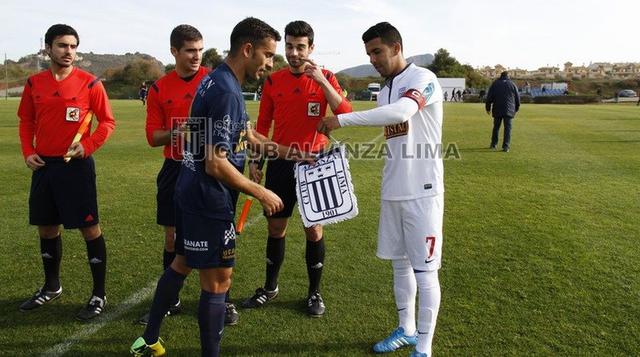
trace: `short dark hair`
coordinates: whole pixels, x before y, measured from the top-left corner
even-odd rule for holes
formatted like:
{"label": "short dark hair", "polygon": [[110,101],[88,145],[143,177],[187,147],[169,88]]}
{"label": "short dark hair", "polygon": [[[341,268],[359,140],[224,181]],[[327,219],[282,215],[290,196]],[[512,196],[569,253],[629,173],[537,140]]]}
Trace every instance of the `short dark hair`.
{"label": "short dark hair", "polygon": [[314,32],[312,28],[308,23],[304,21],[299,20],[297,21],[293,21],[286,25],[285,30],[285,36],[300,37],[307,37],[309,46],[313,45],[314,37]]}
{"label": "short dark hair", "polygon": [[243,44],[250,43],[255,47],[258,42],[270,37],[276,41],[280,41],[281,37],[278,31],[263,21],[253,17],[248,17],[238,23],[233,29],[230,38],[230,55],[235,55]]}
{"label": "short dark hair", "polygon": [[195,41],[202,40],[202,35],[199,30],[192,26],[187,24],[181,24],[174,28],[171,33],[170,38],[170,46],[179,50],[181,49],[186,41]]}
{"label": "short dark hair", "polygon": [[45,35],[45,43],[50,46],[52,46],[54,39],[60,36],[72,35],[76,38],[77,44],[75,45],[79,45],[79,36],[76,30],[70,26],[65,24],[55,24],[50,27],[47,31]]}
{"label": "short dark hair", "polygon": [[370,41],[376,38],[380,38],[383,43],[387,45],[392,45],[398,42],[403,49],[402,38],[398,30],[394,26],[387,22],[381,22],[373,26],[363,33],[362,39],[365,44]]}

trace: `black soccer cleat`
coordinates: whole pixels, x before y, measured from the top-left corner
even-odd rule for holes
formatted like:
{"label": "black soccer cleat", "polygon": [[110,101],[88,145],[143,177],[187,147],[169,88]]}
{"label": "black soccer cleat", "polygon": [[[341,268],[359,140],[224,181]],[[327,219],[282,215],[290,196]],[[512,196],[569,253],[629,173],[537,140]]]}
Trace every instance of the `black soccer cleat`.
{"label": "black soccer cleat", "polygon": [[232,326],[237,324],[239,320],[239,315],[235,306],[233,303],[226,303],[225,319],[224,323],[226,324],[224,325]]}
{"label": "black soccer cleat", "polygon": [[312,317],[322,317],[325,312],[325,306],[322,298],[319,292],[315,291],[308,297],[307,304],[307,313]]}
{"label": "black soccer cleat", "polygon": [[83,321],[87,321],[92,319],[98,316],[103,312],[106,305],[106,297],[99,297],[94,295],[90,299],[86,306],[81,309],[76,316],[76,319]]}
{"label": "black soccer cleat", "polygon": [[279,292],[278,286],[274,291],[268,291],[263,288],[258,288],[253,296],[247,299],[240,304],[244,308],[257,308],[262,306],[267,303],[267,302],[276,298]]}
{"label": "black soccer cleat", "polygon": [[[182,311],[181,302],[179,299],[177,302],[169,307],[169,309],[165,315],[165,317],[179,314]],[[148,312],[136,321],[138,322],[136,323],[147,326],[150,317],[150,313]]]}
{"label": "black soccer cleat", "polygon": [[19,306],[19,310],[23,312],[33,310],[37,308],[58,298],[62,293],[62,286],[56,291],[44,291],[42,287],[36,291],[33,296],[24,302]]}

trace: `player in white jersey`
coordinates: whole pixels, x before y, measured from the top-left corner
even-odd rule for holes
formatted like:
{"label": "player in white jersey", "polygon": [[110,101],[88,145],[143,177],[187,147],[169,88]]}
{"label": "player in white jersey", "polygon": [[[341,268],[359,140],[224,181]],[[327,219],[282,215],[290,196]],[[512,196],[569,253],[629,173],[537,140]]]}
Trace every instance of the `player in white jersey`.
{"label": "player in white jersey", "polygon": [[[392,261],[394,276],[394,292],[399,318],[399,326],[388,337],[374,345],[373,350],[378,353],[391,352],[406,345],[417,345],[411,356],[430,356],[432,343],[441,297],[438,270],[441,265],[444,202],[443,165],[440,153],[441,147],[443,108],[443,94],[436,76],[429,70],[407,63],[402,52],[402,39],[397,29],[388,23],[384,22],[371,27],[362,36],[371,63],[386,80],[385,86],[377,96],[378,108],[325,118],[318,126],[319,131],[327,134],[332,130],[346,126],[383,126],[389,153],[386,158],[383,173],[377,256]],[[415,318],[415,305],[416,291],[420,295],[417,328]]]}

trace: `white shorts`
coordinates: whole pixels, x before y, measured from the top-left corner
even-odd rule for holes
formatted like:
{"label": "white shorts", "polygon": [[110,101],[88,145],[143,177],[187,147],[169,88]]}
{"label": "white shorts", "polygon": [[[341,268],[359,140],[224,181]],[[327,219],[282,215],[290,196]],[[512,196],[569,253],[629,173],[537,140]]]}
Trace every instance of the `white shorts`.
{"label": "white shorts", "polygon": [[381,200],[377,254],[380,259],[396,260],[408,258],[414,270],[431,271],[438,270],[441,266],[442,245],[443,241],[442,231],[444,207],[444,194],[403,201],[397,201]]}

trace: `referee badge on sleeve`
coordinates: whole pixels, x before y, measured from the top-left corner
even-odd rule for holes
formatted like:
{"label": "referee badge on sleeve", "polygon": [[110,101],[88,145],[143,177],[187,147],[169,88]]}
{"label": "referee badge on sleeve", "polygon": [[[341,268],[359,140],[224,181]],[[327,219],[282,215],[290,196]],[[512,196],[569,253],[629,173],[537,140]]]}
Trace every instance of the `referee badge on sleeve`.
{"label": "referee badge on sleeve", "polygon": [[357,217],[358,209],[344,146],[340,146],[320,156],[315,165],[304,163],[297,163],[294,168],[296,180],[296,191],[299,210],[305,227],[335,223]]}
{"label": "referee badge on sleeve", "polygon": [[75,122],[79,122],[80,120],[80,109],[76,107],[67,107],[66,110],[66,121]]}

